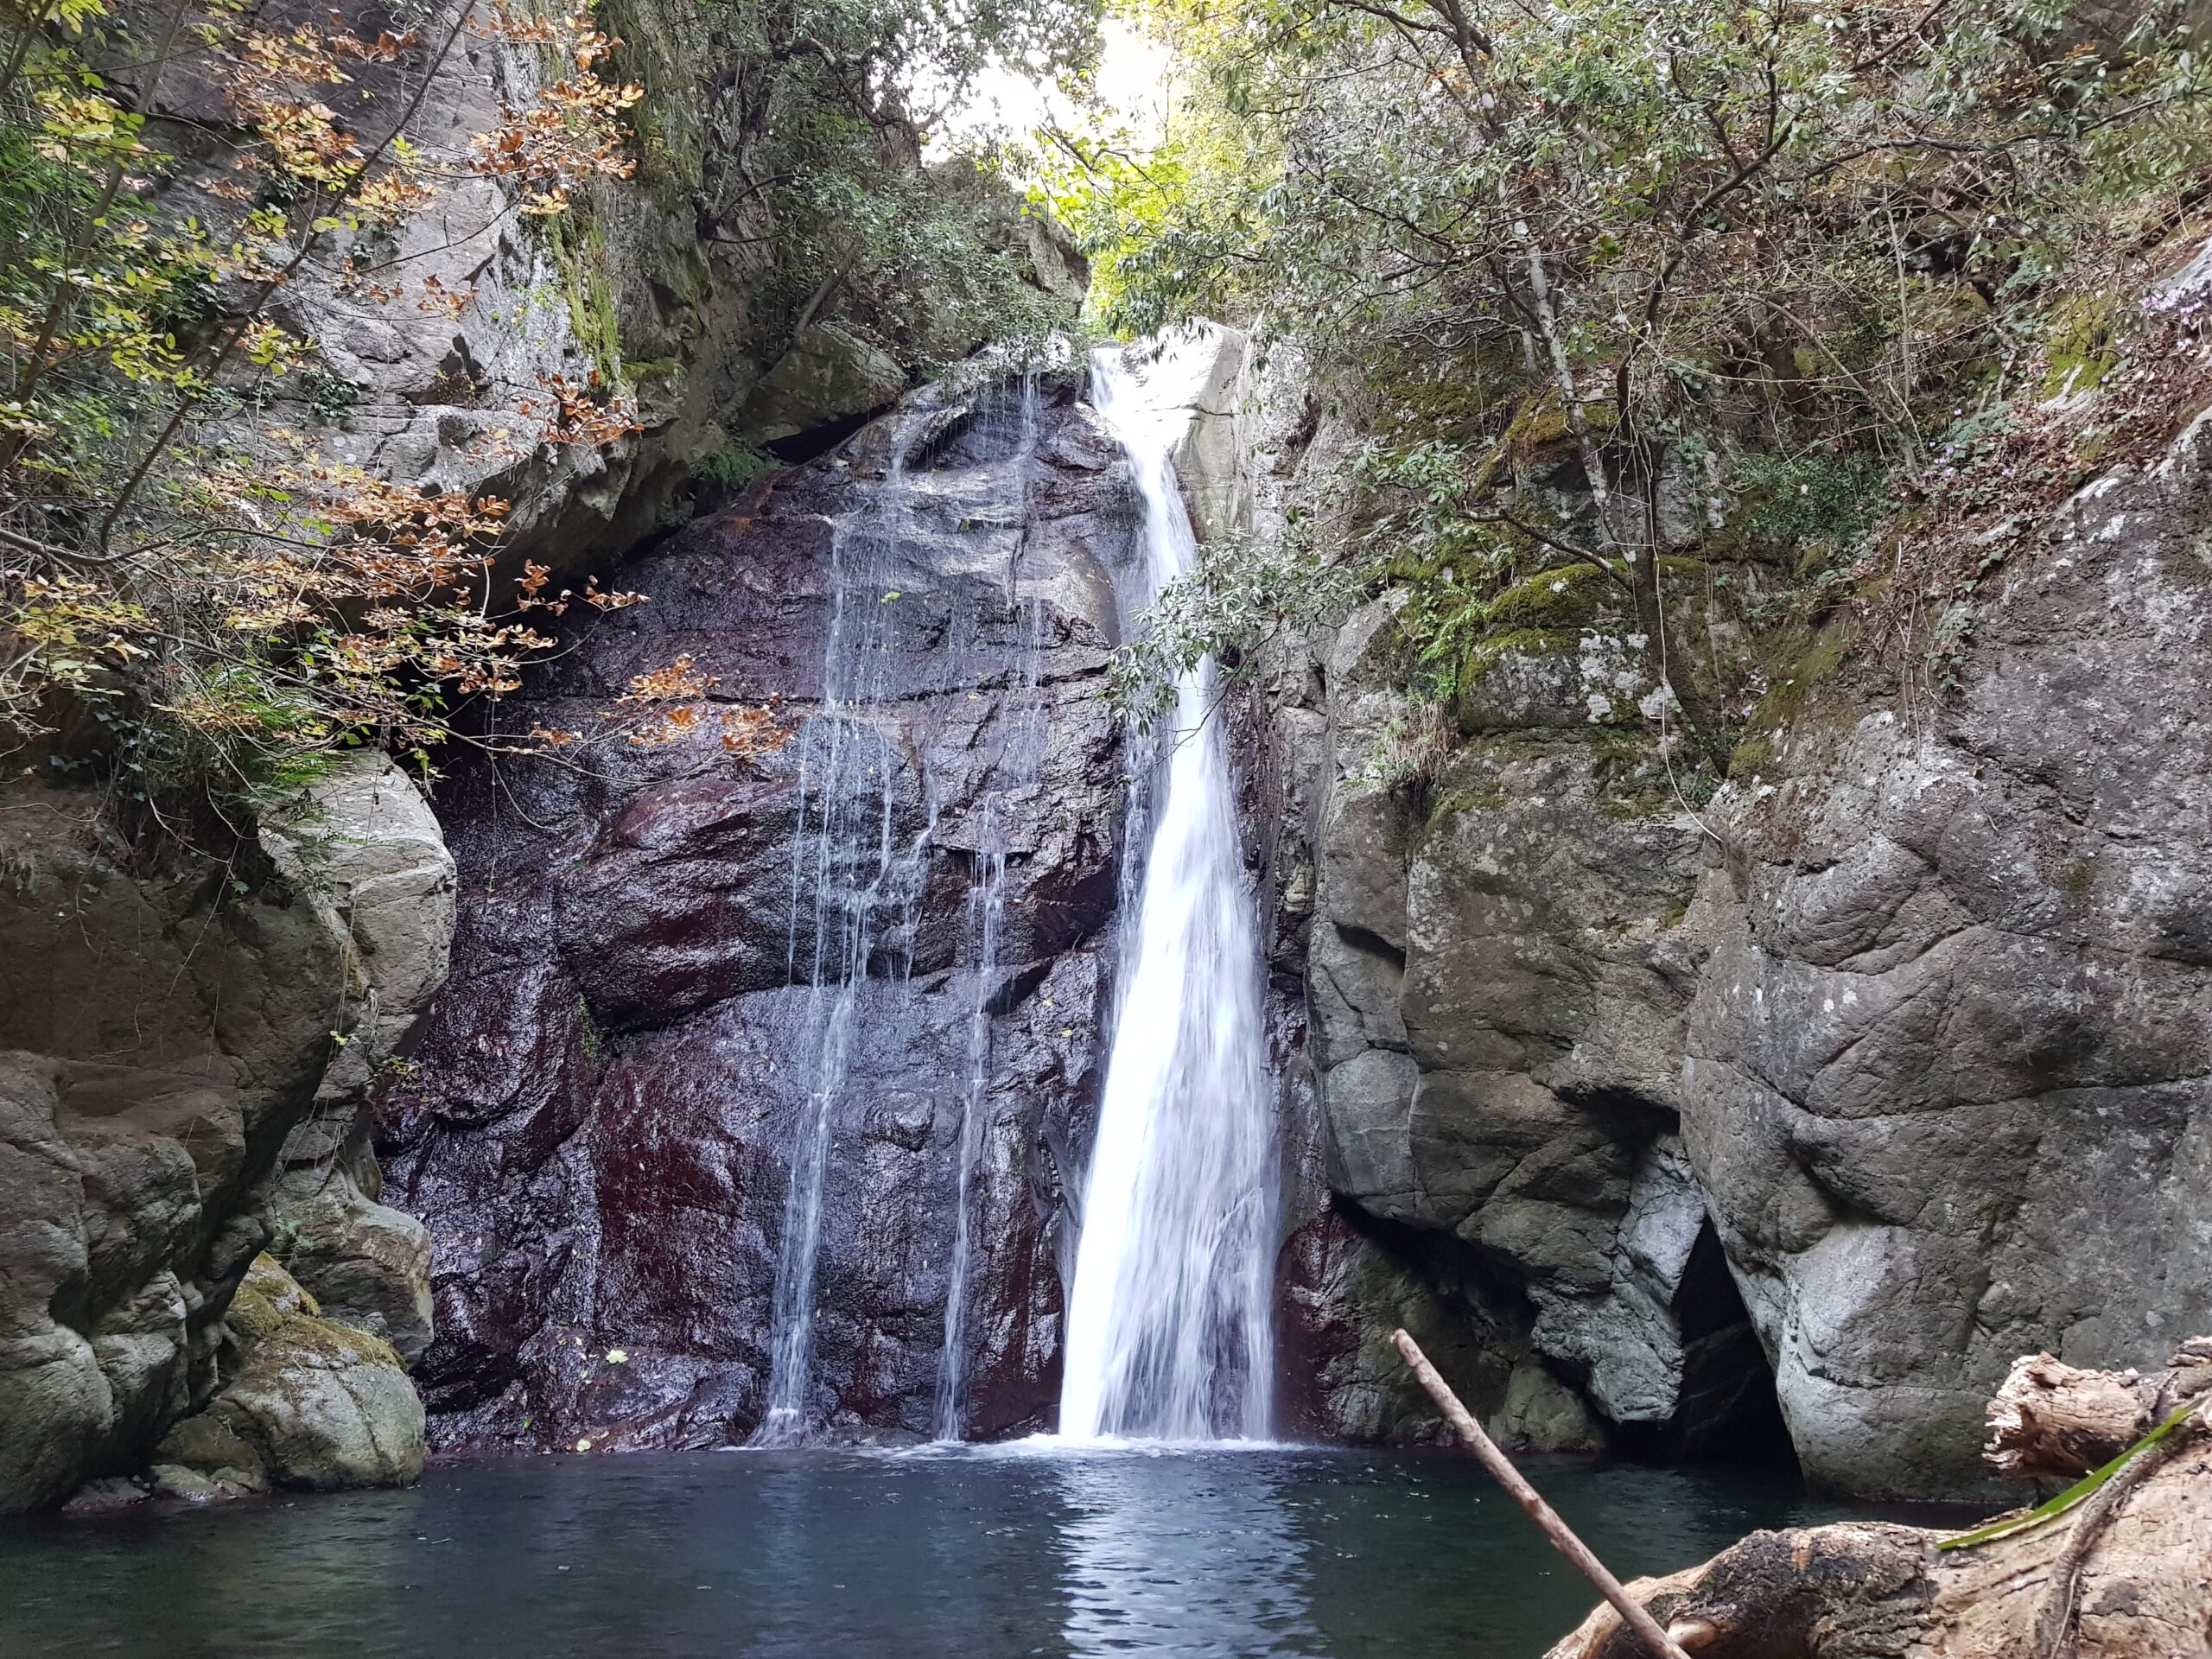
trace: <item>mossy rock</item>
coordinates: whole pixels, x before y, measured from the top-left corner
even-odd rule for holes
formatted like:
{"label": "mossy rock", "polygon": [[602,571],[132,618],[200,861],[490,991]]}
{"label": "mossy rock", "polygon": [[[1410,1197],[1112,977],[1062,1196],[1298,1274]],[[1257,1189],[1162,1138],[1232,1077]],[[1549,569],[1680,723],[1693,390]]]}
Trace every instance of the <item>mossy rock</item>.
{"label": "mossy rock", "polygon": [[613,388],[624,383],[620,317],[609,275],[605,235],[586,199],[579,198],[565,213],[538,220],[544,246],[559,274],[572,334],[590,359],[603,386]]}
{"label": "mossy rock", "polygon": [[1594,725],[1588,730],[1599,816],[1615,823],[1672,816],[1685,806],[1681,791],[1694,781],[1707,783],[1687,749],[1676,753],[1672,774],[1660,750],[1656,734],[1641,725]]}
{"label": "mossy rock", "polygon": [[245,1351],[273,1333],[286,1318],[298,1313],[318,1319],[322,1312],[315,1299],[299,1285],[276,1259],[265,1252],[257,1255],[235,1294],[225,1319],[234,1344]]}
{"label": "mossy rock", "polygon": [[1771,688],[1751,715],[1745,733],[1731,753],[1730,775],[1748,779],[1772,760],[1776,741],[1803,713],[1817,690],[1840,675],[1853,657],[1857,643],[1857,628],[1847,619],[1831,622],[1802,652],[1795,653],[1771,679]]}
{"label": "mossy rock", "polygon": [[1459,729],[1465,734],[1538,727],[1569,727],[1580,724],[1583,716],[1578,698],[1580,633],[1560,631],[1522,628],[1482,640],[1468,653],[1459,670],[1452,715]]}
{"label": "mossy rock", "polygon": [[2119,338],[2124,313],[2122,304],[2113,293],[2083,295],[2056,308],[2045,335],[2046,374],[2040,392],[2044,399],[2086,392],[2100,385],[2117,364],[2120,353]]}
{"label": "mossy rock", "polygon": [[[1555,390],[1548,389],[1522,404],[1504,435],[1503,449],[1516,463],[1554,456],[1564,448],[1580,446],[1565,406]],[[1585,408],[1585,419],[1593,441],[1601,445],[1610,438],[1616,427],[1616,414],[1610,404]]]}
{"label": "mossy rock", "polygon": [[256,1258],[226,1320],[242,1360],[236,1376],[205,1410],[173,1426],[157,1450],[156,1461],[241,1486],[259,1481],[284,1488],[322,1490],[411,1484],[421,1474],[424,1456],[425,1413],[397,1352],[383,1338],[319,1316],[312,1299],[266,1254]]}
{"label": "mossy rock", "polygon": [[1504,631],[1578,629],[1595,625],[1602,620],[1633,614],[1632,601],[1618,584],[1592,565],[1577,564],[1546,570],[1513,585],[1491,601],[1488,608],[1492,625]]}

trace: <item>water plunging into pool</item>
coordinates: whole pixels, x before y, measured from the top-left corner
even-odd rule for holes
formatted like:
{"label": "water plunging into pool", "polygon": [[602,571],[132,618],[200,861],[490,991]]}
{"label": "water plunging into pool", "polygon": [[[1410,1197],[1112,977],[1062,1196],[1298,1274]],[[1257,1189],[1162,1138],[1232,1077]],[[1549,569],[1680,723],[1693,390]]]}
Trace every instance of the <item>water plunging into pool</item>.
{"label": "water plunging into pool", "polygon": [[[1130,858],[1122,909],[1122,981],[1069,1306],[1060,1432],[1068,1440],[1267,1440],[1272,1383],[1271,1278],[1277,1225],[1274,1100],[1265,1058],[1256,922],[1243,874],[1211,663],[1177,685],[1172,713],[1132,744]],[[820,710],[801,735],[801,805],[793,844],[788,973],[804,986],[809,1092],[792,1147],[774,1288],[767,1408],[752,1444],[779,1446],[808,1440],[818,1262],[833,1121],[846,1091],[866,979],[911,974],[915,918],[939,822],[936,788],[920,779],[926,822],[900,830],[894,808],[902,757],[878,730],[882,706],[912,690],[892,603],[928,479],[908,469],[904,431],[869,510],[838,520],[832,554],[835,594]],[[999,829],[1004,801],[1039,776],[1039,604],[1020,594],[1020,531],[1002,586],[1011,631],[988,782],[974,805],[969,954],[976,984],[962,1084],[941,1357],[931,1427],[941,1440],[961,1437],[976,1236],[973,1188],[986,1137],[992,1031],[1007,880]],[[1141,556],[1121,597],[1129,615],[1192,563],[1195,544],[1172,457],[1215,353],[1202,336],[1094,359],[1093,402],[1128,453],[1142,500]],[[1033,377],[1020,401],[1007,507],[1022,522],[1038,403]]]}
{"label": "water plunging into pool", "polygon": [[[1276,1245],[1277,1173],[1274,1116],[1262,1014],[1262,972],[1252,895],[1243,878],[1225,746],[1212,711],[1217,678],[1210,661],[1183,677],[1149,747],[1150,829],[1134,903],[1125,910],[1122,990],[1084,1207],[1069,1314],[1059,1430],[1065,1439],[1265,1440],[1270,1432],[1273,1258]],[[1143,499],[1143,599],[1192,567],[1196,542],[1174,472],[1173,452],[1211,361],[1210,340],[1174,339],[1150,353],[1103,350],[1093,358],[1093,403],[1128,451]]]}

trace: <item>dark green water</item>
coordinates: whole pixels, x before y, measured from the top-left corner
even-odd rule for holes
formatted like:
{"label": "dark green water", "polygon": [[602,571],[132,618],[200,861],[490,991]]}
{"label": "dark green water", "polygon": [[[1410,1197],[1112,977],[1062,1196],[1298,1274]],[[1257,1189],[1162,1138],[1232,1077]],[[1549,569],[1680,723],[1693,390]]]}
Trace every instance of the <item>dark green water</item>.
{"label": "dark green water", "polygon": [[[1593,1598],[1515,1506],[1466,1460],[1452,1455],[1286,1450],[1229,1452],[737,1453],[534,1459],[442,1465],[414,1491],[278,1499],[207,1510],[20,1524],[0,1531],[0,1656],[123,1655],[137,1659],[1012,1659],[1028,1655],[1332,1656],[1333,1659],[1529,1659],[1580,1618]],[[1624,1578],[1694,1563],[1754,1528],[1831,1519],[1847,1511],[1738,1473],[1531,1461],[1531,1473],[1559,1510]]]}

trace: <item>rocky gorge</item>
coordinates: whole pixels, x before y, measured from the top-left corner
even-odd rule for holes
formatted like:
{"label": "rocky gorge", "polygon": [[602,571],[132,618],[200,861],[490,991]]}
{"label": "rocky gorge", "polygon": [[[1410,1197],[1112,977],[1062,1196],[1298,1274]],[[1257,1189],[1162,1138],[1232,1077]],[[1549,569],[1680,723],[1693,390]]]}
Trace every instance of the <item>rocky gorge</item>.
{"label": "rocky gorge", "polygon": [[[625,568],[649,603],[591,620],[501,718],[556,728],[599,720],[634,675],[680,655],[699,678],[683,736],[588,766],[487,760],[441,788],[441,834],[411,783],[369,762],[340,777],[312,830],[272,830],[249,906],[129,874],[53,801],[17,798],[19,977],[6,1036],[22,1052],[10,1215],[22,1272],[9,1382],[17,1505],[153,1464],[169,1483],[321,1481],[314,1459],[238,1450],[257,1314],[228,1298],[264,1239],[372,1369],[412,1365],[433,1446],[620,1449],[741,1441],[767,1413],[792,1172],[815,1110],[823,1135],[807,1414],[848,1439],[932,1433],[962,1196],[974,1208],[959,1433],[995,1439],[1052,1426],[1070,1251],[1111,1001],[1126,772],[1104,676],[1135,518],[1126,465],[1069,370],[929,391],[755,498],[702,519]],[[1509,1440],[1693,1458],[1788,1443],[1813,1478],[1857,1492],[1952,1497],[1978,1490],[1971,1424],[2015,1351],[2112,1364],[2202,1322],[2203,965],[2193,944],[2205,756],[2176,690],[2202,665],[2196,428],[2164,450],[2079,493],[2009,568],[1953,698],[1929,705],[1821,652],[1746,741],[1755,763],[1696,810],[1609,758],[1591,695],[1637,696],[1598,616],[1500,658],[1417,787],[1376,764],[1406,713],[1390,598],[1363,608],[1232,709],[1253,883],[1265,910],[1289,1232],[1280,1274],[1282,1412],[1301,1432],[1362,1439],[1431,1433],[1377,1335],[1407,1323]],[[1216,534],[1264,518],[1327,429],[1285,440],[1281,397],[1225,330],[1179,454],[1194,517]],[[373,1442],[396,1421],[402,1449],[334,1479],[405,1478],[410,1403],[340,1383]],[[836,1087],[821,1090],[825,994],[852,1020]],[[162,993],[132,1010],[91,988],[119,966]],[[1708,589],[1683,626],[1736,626]]]}
{"label": "rocky gorge", "polygon": [[[1481,0],[1099,8],[1090,0],[581,0],[560,6],[157,8],[76,0],[16,18],[0,77],[0,1648],[43,1653],[852,1654],[855,1659],[1071,1659],[1119,1652],[1389,1659],[1538,1651],[1587,1605],[1559,1546],[1607,1599],[1553,1655],[2152,1659],[2212,1649],[2205,1442],[2212,1429],[2212,86],[2188,9],[1482,5]],[[1049,111],[1026,137],[999,100],[1020,84]]]}
{"label": "rocky gorge", "polygon": [[[2187,391],[2169,405],[2161,441],[2088,480],[2018,537],[1944,691],[1854,658],[1844,620],[1779,658],[1719,792],[1696,806],[1669,782],[1664,736],[1653,744],[1637,618],[1571,571],[1534,584],[1533,626],[1504,639],[1452,711],[1449,736],[1408,766],[1411,664],[1388,595],[1271,672],[1274,693],[1254,721],[1283,773],[1285,926],[1302,932],[1332,1203],[1397,1263],[1417,1263],[1433,1342],[1529,1345],[1586,1407],[1550,1418],[1568,1440],[1597,1432],[1680,1454],[1789,1443],[1810,1478],[1860,1493],[1962,1497],[1987,1482],[1972,1454],[1982,1407],[2014,1354],[2044,1348],[2086,1365],[2130,1365],[2204,1325],[2208,987],[2200,932],[2208,791],[2203,729],[2188,690],[2206,665],[2202,419]],[[1725,555],[1685,569],[1668,613],[1682,677],[1716,677],[1758,645],[1743,599],[1771,574]],[[1261,522],[1333,442],[1295,387],[1247,404]],[[1491,1410],[1518,1402],[1497,1360],[1467,1381]],[[1686,550],[1710,535],[1689,510],[1665,534]]]}

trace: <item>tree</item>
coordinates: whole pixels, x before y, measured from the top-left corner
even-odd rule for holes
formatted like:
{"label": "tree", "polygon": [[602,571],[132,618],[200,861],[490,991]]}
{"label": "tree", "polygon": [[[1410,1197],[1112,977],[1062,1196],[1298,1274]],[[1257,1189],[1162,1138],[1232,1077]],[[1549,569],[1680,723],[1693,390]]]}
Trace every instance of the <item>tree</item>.
{"label": "tree", "polygon": [[[1066,136],[1052,192],[1097,262],[1107,320],[1141,328],[1204,310],[1294,341],[1368,433],[1345,484],[1360,499],[1354,533],[1314,550],[1415,591],[1407,623],[1446,677],[1505,597],[1553,573],[1605,583],[1630,607],[1652,670],[1717,763],[1727,737],[1666,656],[1667,489],[1702,520],[1740,457],[1815,457],[1847,477],[1918,467],[1960,407],[2002,398],[2026,336],[2072,298],[2100,291],[2111,263],[2173,213],[2202,165],[2202,74],[2179,11],[2157,8],[2101,33],[2090,10],[2043,4],[1810,3],[1808,0],[1557,0],[1536,7],[1467,0],[1245,0],[1225,8],[1165,3],[1151,13],[1198,72],[1162,151],[1146,157]],[[1558,480],[1562,451],[1581,475],[1574,488],[1543,487]]]}

